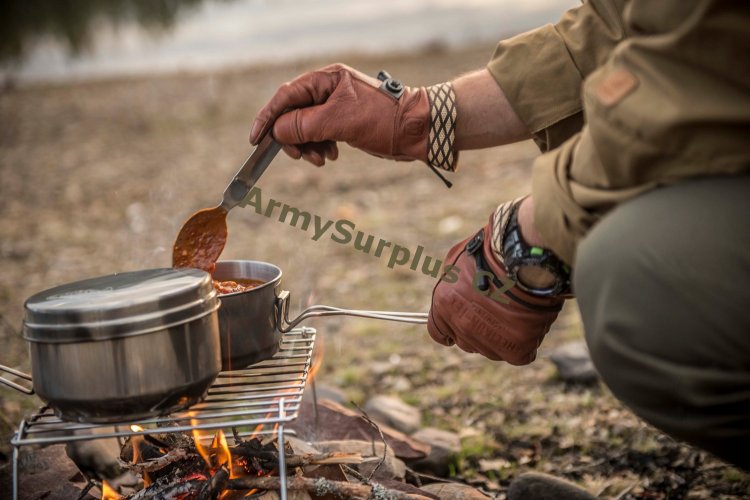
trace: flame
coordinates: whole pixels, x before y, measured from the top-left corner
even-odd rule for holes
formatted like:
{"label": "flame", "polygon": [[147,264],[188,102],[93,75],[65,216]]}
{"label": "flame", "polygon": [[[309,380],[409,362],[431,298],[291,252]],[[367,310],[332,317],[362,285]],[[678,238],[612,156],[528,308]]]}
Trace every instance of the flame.
{"label": "flame", "polygon": [[195,446],[198,452],[203,459],[210,468],[211,466],[210,455],[210,451],[203,445],[201,441],[202,437],[199,431],[195,428],[198,424],[198,421],[194,417],[195,413],[193,411],[189,411],[188,414],[191,417],[190,422],[193,428],[192,433]]}
{"label": "flame", "polygon": [[218,430],[214,436],[209,448],[202,444],[201,440],[201,436],[197,429],[192,429],[193,437],[196,448],[211,472],[215,471],[224,465],[230,470],[230,480],[239,477],[236,473],[231,454],[226,437],[223,430]]}
{"label": "flame", "polygon": [[[318,336],[316,340],[317,347],[313,353],[313,358],[310,366],[306,383],[311,383],[322,365],[324,349],[323,340],[322,336]],[[307,300],[307,307],[312,306],[315,302],[315,291],[313,288],[308,295]]]}
{"label": "flame", "polygon": [[232,458],[224,432],[220,429],[215,435],[212,443],[212,447],[216,452],[216,462],[219,467],[223,465],[230,469],[230,479],[236,478],[232,467]]}
{"label": "flame", "polygon": [[211,465],[210,455],[210,450],[205,447],[202,443],[200,434],[197,429],[193,429],[192,434],[193,432],[193,437],[195,446],[198,452],[203,459],[210,467]]}
{"label": "flame", "polygon": [[[145,440],[143,436],[138,435],[136,436],[132,436],[131,440],[132,452],[132,463],[135,464],[145,461],[143,459],[141,448]],[[153,483],[148,472],[143,472],[142,476],[144,483],[144,487],[148,487]],[[144,428],[138,425],[134,424],[129,427],[134,432],[140,432],[144,430]]]}
{"label": "flame", "polygon": [[313,357],[307,380],[307,384],[311,382],[317,374],[322,365],[324,357],[323,353],[324,353],[322,338],[320,336],[317,340],[318,345],[316,350],[313,353]]}
{"label": "flame", "polygon": [[103,480],[101,489],[102,493],[102,500],[123,500],[125,497],[121,495],[113,488],[108,484],[106,480]]}

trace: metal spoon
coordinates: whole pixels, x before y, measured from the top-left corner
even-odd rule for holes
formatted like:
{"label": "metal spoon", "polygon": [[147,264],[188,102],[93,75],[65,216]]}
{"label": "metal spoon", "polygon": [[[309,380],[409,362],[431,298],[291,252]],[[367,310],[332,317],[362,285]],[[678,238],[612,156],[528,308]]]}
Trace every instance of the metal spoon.
{"label": "metal spoon", "polygon": [[233,178],[225,190],[221,204],[213,208],[202,209],[193,214],[183,225],[174,243],[172,259],[174,267],[196,267],[212,273],[216,263],[226,243],[227,237],[226,216],[231,209],[240,204],[277,154],[281,147],[269,133],[259,143]]}

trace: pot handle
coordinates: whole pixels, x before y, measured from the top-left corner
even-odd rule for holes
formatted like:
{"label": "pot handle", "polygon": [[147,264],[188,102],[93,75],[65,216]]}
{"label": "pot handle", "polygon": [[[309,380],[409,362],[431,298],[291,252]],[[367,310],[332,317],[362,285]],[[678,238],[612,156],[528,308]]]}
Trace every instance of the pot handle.
{"label": "pot handle", "polygon": [[[0,377],[0,383],[17,390],[18,391],[30,395],[34,394],[34,389],[25,387],[4,377]],[[8,373],[17,377],[32,382],[32,376],[4,365],[0,365],[0,371]]]}
{"label": "pot handle", "polygon": [[331,306],[321,305],[314,305],[301,312],[296,318],[289,320],[289,308],[290,292],[284,290],[280,292],[276,300],[276,320],[278,330],[286,334],[300,323],[306,319],[314,317],[337,316],[341,315],[376,319],[415,324],[427,324],[427,313],[413,313],[389,311],[379,311],[344,309]]}

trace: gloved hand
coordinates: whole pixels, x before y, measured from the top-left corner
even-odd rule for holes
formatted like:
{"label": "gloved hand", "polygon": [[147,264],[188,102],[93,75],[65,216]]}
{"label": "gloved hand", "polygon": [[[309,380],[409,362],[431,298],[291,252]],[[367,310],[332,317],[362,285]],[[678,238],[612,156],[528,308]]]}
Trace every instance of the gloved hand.
{"label": "gloved hand", "polygon": [[507,277],[505,268],[492,248],[493,232],[503,234],[507,220],[494,224],[494,213],[486,226],[477,233],[456,245],[450,250],[445,260],[446,269],[433,291],[432,303],[428,318],[428,333],[438,343],[448,346],[455,344],[464,351],[479,353],[492,360],[503,360],[514,365],[528,364],[535,359],[537,349],[562,307],[564,299],[560,297],[538,297],[522,291]]}
{"label": "gloved hand", "polygon": [[377,156],[401,160],[419,160],[427,162],[428,136],[430,125],[430,105],[425,88],[406,88],[399,100],[379,89],[381,81],[341,64],[335,64],[302,75],[280,87],[272,98],[259,112],[251,128],[250,142],[255,145],[271,126],[274,138],[283,145],[286,152],[295,159],[302,157],[315,165],[322,166],[327,158],[333,160],[338,156],[337,141],[343,141],[352,146]]}

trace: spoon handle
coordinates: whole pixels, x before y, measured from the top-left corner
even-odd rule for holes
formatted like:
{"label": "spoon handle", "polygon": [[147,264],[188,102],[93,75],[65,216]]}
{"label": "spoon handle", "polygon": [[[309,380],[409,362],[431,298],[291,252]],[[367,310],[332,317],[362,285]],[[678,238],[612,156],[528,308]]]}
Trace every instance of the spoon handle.
{"label": "spoon handle", "polygon": [[271,134],[267,133],[262,139],[233,178],[224,193],[221,205],[227,212],[239,204],[245,198],[279,151],[281,147],[273,138]]}

